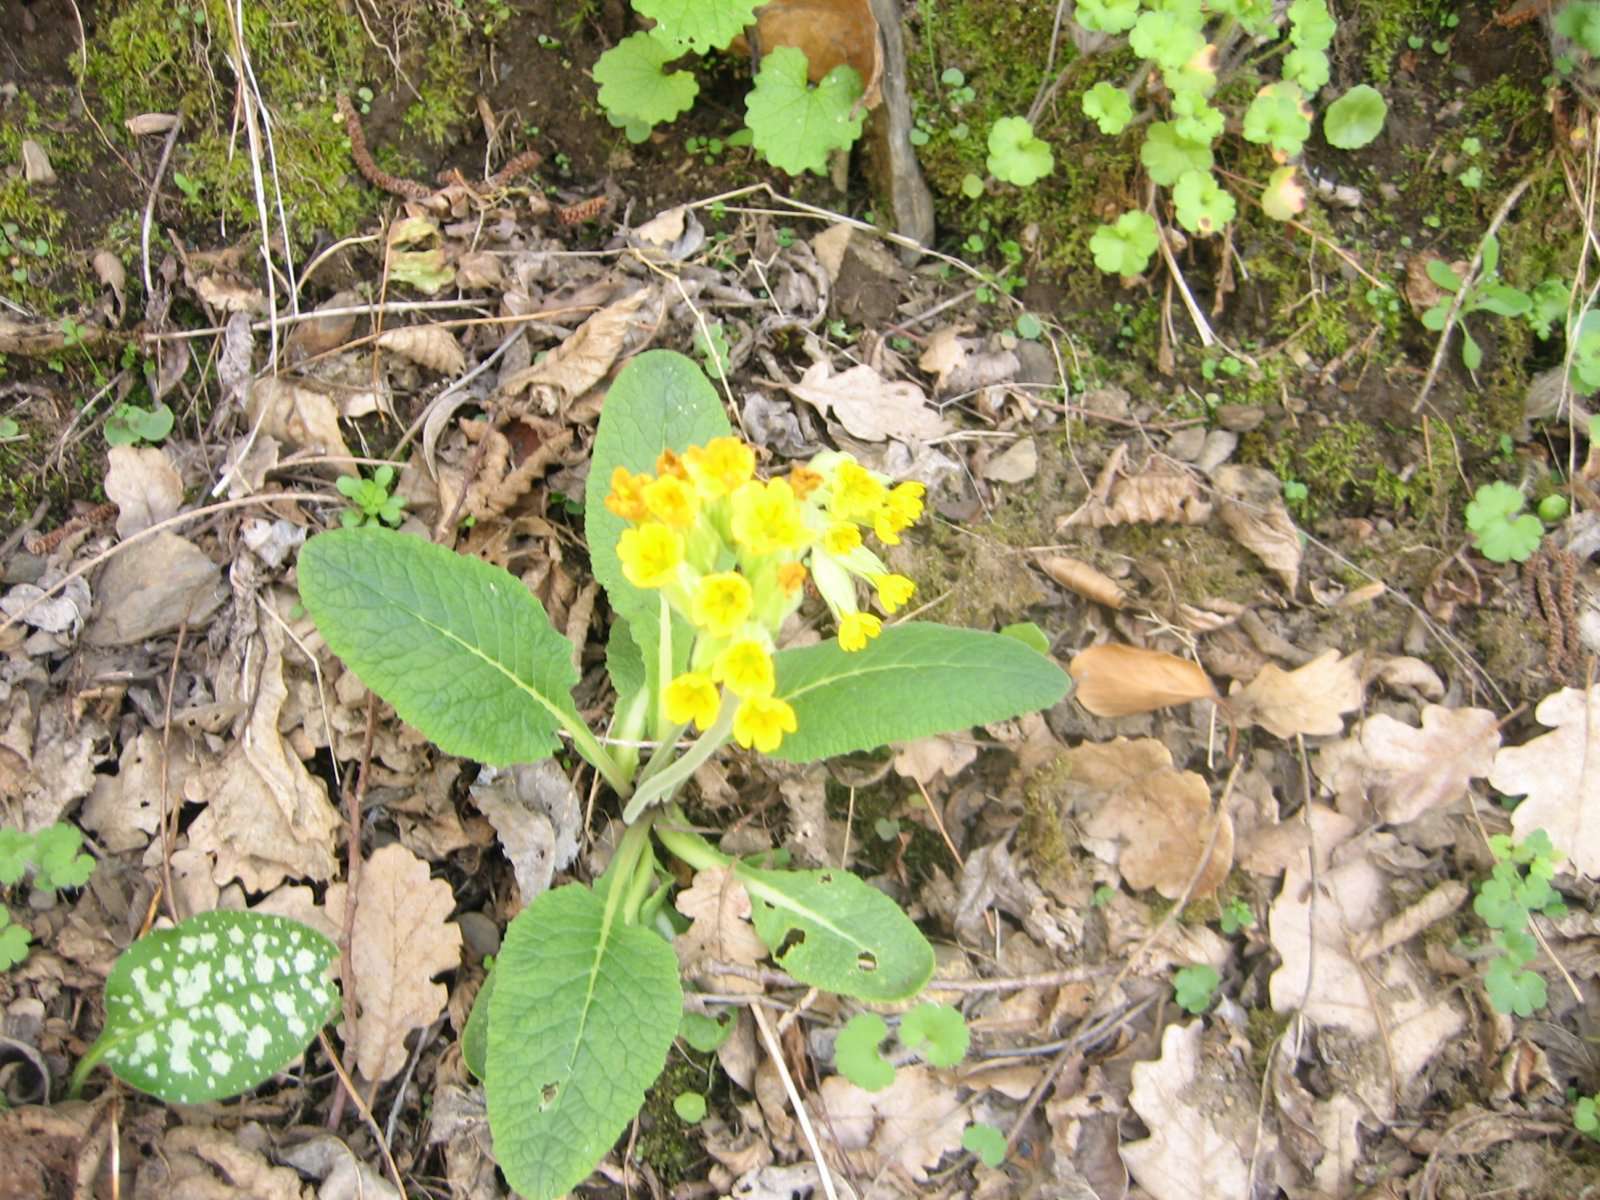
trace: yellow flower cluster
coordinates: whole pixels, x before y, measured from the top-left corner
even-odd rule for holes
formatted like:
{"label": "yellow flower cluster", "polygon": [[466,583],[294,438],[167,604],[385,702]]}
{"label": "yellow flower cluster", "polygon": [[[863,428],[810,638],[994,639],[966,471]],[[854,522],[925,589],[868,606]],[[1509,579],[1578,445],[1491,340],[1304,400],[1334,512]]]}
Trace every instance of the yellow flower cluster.
{"label": "yellow flower cluster", "polygon": [[775,697],[774,640],[783,620],[799,606],[808,574],[835,618],[841,649],[857,652],[882,631],[882,619],[858,607],[856,579],[867,582],[884,612],[892,614],[911,600],[916,585],[903,575],[894,574],[864,542],[864,529],[889,546],[922,515],[924,485],[910,481],[893,486],[843,452],[826,452],[774,479],[756,477],[754,449],[736,437],[721,437],[681,453],[662,452],[652,476],[615,468],[605,507],[628,523],[616,548],[626,578],[637,587],[660,590],[671,608],[694,626],[696,635],[688,670],[668,683],[663,700],[670,720],[706,730],[717,720],[724,688],[739,700],[731,731],[740,745],[771,753],[797,726],[793,708]]}

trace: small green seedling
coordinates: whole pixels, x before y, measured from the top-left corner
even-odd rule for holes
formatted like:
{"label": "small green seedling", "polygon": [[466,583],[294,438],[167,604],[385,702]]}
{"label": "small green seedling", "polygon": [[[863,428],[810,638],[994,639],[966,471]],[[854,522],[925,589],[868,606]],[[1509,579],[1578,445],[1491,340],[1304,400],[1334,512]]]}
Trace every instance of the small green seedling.
{"label": "small green seedling", "polygon": [[56,823],[30,835],[13,828],[0,828],[0,885],[13,886],[31,872],[33,886],[43,892],[85,886],[93,870],[95,859],[82,852],[83,838],[81,831],[70,824]]}
{"label": "small green seedling", "polygon": [[943,1004],[922,1003],[901,1017],[899,1036],[901,1043],[932,1066],[940,1068],[953,1067],[965,1058],[970,1042],[970,1034],[964,1019],[957,1009]]}
{"label": "small green seedling", "polygon": [[1576,1129],[1592,1140],[1600,1141],[1600,1092],[1595,1095],[1579,1098],[1573,1110],[1573,1124]]}
{"label": "small green seedling", "polygon": [[1569,502],[1565,496],[1558,493],[1553,493],[1544,497],[1539,503],[1537,510],[1539,519],[1546,524],[1556,524],[1563,520],[1569,512]]}
{"label": "small green seedling", "polygon": [[1174,977],[1175,998],[1178,1005],[1189,1013],[1197,1015],[1204,1013],[1212,1006],[1214,995],[1220,980],[1218,972],[1208,964],[1192,964],[1178,970]]}
{"label": "small green seedling", "polygon": [[895,1079],[895,1067],[882,1054],[881,1047],[888,1038],[888,1027],[883,1018],[874,1013],[862,1012],[852,1017],[841,1030],[835,1042],[835,1059],[840,1071],[848,1080],[864,1090],[876,1092],[888,1088]]}
{"label": "small green seedling", "polygon": [[682,1092],[674,1098],[673,1109],[678,1118],[686,1124],[693,1125],[704,1119],[707,1111],[706,1097],[700,1092]]}
{"label": "small green seedling", "polygon": [[0,417],[0,442],[20,440],[20,426],[14,418],[8,416]]}
{"label": "small green seedling", "polygon": [[1104,272],[1129,277],[1141,274],[1148,266],[1159,245],[1160,234],[1154,220],[1148,213],[1135,210],[1121,214],[1115,223],[1099,225],[1091,238],[1090,247],[1097,267]]}
{"label": "small green seedling", "polygon": [[1231,897],[1222,907],[1219,922],[1222,932],[1227,935],[1232,935],[1243,929],[1253,927],[1255,923],[1254,913],[1248,903],[1240,897]]}
{"label": "small green seedling", "polygon": [[1539,516],[1525,512],[1526,498],[1518,488],[1504,481],[1480,485],[1465,511],[1465,522],[1484,557],[1493,562],[1526,561],[1538,548],[1544,532]]}
{"label": "small green seedling", "polygon": [[0,970],[5,970],[26,960],[31,934],[28,929],[12,921],[9,911],[0,905]]}
{"label": "small green seedling", "polygon": [[1097,886],[1092,894],[1090,901],[1091,907],[1096,908],[1103,907],[1111,902],[1117,896],[1117,889],[1107,884],[1102,884]]}
{"label": "small green seedling", "polygon": [[[942,1004],[923,1003],[908,1011],[900,1020],[898,1039],[902,1047],[936,1068],[952,1068],[966,1057],[971,1035],[959,1010]],[[895,1078],[895,1068],[881,1050],[888,1037],[888,1026],[878,1014],[863,1012],[851,1018],[841,1030],[835,1043],[835,1058],[841,1074],[866,1091],[880,1091],[890,1086]]]}
{"label": "small green seedling", "polygon": [[726,373],[730,360],[730,349],[726,337],[724,323],[716,322],[695,330],[693,345],[708,374],[721,379]]}
{"label": "small green seedling", "polygon": [[715,1017],[685,1010],[680,1026],[679,1035],[692,1049],[704,1054],[714,1053],[725,1043],[734,1030],[735,1022],[731,1013],[724,1012]]}
{"label": "small green seedling", "polygon": [[975,1155],[990,1169],[998,1168],[1005,1160],[1007,1149],[1005,1134],[996,1127],[983,1123],[974,1123],[965,1129],[962,1139],[962,1148]]}
{"label": "small green seedling", "polygon": [[397,527],[404,518],[405,498],[390,493],[396,473],[392,465],[384,464],[376,468],[371,479],[355,475],[342,475],[336,481],[336,488],[355,506],[341,512],[341,525],[349,529],[380,523]]}
{"label": "small green seedling", "polygon": [[1386,121],[1388,106],[1382,95],[1369,85],[1361,84],[1351,88],[1329,106],[1324,115],[1324,136],[1330,145],[1346,150],[1361,148],[1371,143],[1381,131]]}
{"label": "small green seedling", "polygon": [[1464,318],[1475,313],[1485,312],[1504,317],[1527,317],[1533,312],[1534,304],[1529,294],[1500,280],[1498,276],[1499,242],[1494,235],[1484,237],[1481,249],[1479,273],[1472,281],[1464,281],[1449,264],[1439,259],[1431,259],[1425,268],[1431,281],[1447,294],[1426,311],[1421,318],[1423,326],[1435,332],[1444,331],[1457,295],[1466,289],[1457,314],[1458,321],[1462,321],[1461,360],[1469,371],[1476,371],[1482,360],[1482,350],[1465,325]]}
{"label": "small green seedling", "polygon": [[107,444],[113,446],[125,446],[143,443],[158,444],[166,438],[173,428],[175,417],[170,407],[163,402],[150,410],[130,403],[121,403],[107,419],[103,431]]}
{"label": "small green seedling", "polygon": [[1048,144],[1035,136],[1031,123],[1024,117],[1010,116],[996,120],[989,133],[987,168],[994,177],[1004,182],[1025,187],[1050,174],[1054,168],[1053,154]]}
{"label": "small green seedling", "polygon": [[1533,913],[1554,917],[1565,915],[1566,907],[1550,882],[1563,855],[1555,849],[1544,830],[1535,830],[1520,844],[1503,835],[1492,835],[1488,844],[1497,861],[1491,877],[1479,884],[1473,909],[1495,933],[1493,942],[1498,951],[1485,969],[1484,982],[1490,1001],[1497,1011],[1527,1017],[1545,1005],[1547,997],[1545,980],[1527,967],[1538,956],[1538,943],[1527,930]]}

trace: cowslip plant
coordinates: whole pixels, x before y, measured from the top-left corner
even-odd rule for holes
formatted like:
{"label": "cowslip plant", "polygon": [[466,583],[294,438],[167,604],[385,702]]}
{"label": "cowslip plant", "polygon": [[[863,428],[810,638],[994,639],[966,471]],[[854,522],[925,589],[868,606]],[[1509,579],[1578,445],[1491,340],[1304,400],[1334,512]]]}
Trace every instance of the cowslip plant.
{"label": "cowslip plant", "polygon": [[[903,1048],[936,1068],[952,1068],[965,1058],[970,1042],[970,1034],[964,1019],[957,1009],[942,1004],[925,1003],[912,1008],[900,1018],[897,1038]],[[841,1030],[835,1042],[835,1060],[842,1074],[853,1083],[867,1091],[880,1091],[890,1086],[895,1079],[895,1067],[880,1050],[889,1037],[888,1024],[877,1013],[861,1012],[852,1017]]]}
{"label": "cowslip plant", "polygon": [[1525,561],[1537,550],[1543,536],[1543,527],[1537,514],[1525,512],[1526,498],[1518,488],[1504,481],[1480,485],[1465,511],[1465,521],[1481,553],[1492,562]]}
{"label": "cowslip plant", "polygon": [[[1313,129],[1312,100],[1330,79],[1328,52],[1337,27],[1325,0],[1295,0],[1282,8],[1266,0],[1184,0],[1180,3],[1139,3],[1135,0],[1092,0],[1076,5],[1075,21],[1087,31],[1126,38],[1128,47],[1142,61],[1124,88],[1104,79],[1083,92],[1080,109],[1106,136],[1119,136],[1137,124],[1136,103],[1143,94],[1154,118],[1145,126],[1138,157],[1153,183],[1170,190],[1175,220],[1196,236],[1212,236],[1236,216],[1236,202],[1213,174],[1215,152],[1230,125],[1245,141],[1267,147],[1281,166],[1269,181],[1260,203],[1272,219],[1289,220],[1305,206],[1294,165]],[[1337,100],[1325,114],[1324,131],[1331,145],[1350,148],[1368,144],[1381,129],[1387,110],[1381,94],[1361,84]],[[1124,213],[1116,222],[1099,226],[1092,246],[1099,269],[1124,276],[1142,272],[1150,257],[1129,247]],[[1227,112],[1218,104],[1219,86],[1242,73],[1256,91],[1242,112]],[[1278,78],[1263,77],[1255,66],[1264,56],[1240,52],[1244,43],[1266,44],[1282,38]]]}
{"label": "cowslip plant", "polygon": [[[694,870],[725,868],[749,893],[752,925],[778,967],[808,985],[876,1004],[910,999],[932,976],[932,947],[894,901],[846,870],[788,870],[728,857],[691,829],[677,798],[698,767],[729,743],[797,763],[1006,718],[1056,703],[1070,684],[1055,662],[1012,637],[908,620],[890,627],[869,605],[891,615],[911,600],[914,582],[887,569],[873,545],[894,545],[923,512],[921,485],[890,482],[841,452],[825,452],[777,477],[760,477],[752,448],[733,436],[716,391],[689,358],[655,350],[632,359],[609,389],[595,438],[584,512],[591,564],[614,615],[605,657],[617,704],[604,740],[588,727],[573,701],[575,648],[554,629],[539,601],[506,571],[416,538],[375,527],[319,533],[302,548],[298,570],[301,597],[327,643],[364,682],[445,751],[497,765],[538,760],[565,745],[589,762],[615,795],[625,826],[602,877],[539,894],[513,920],[462,1038],[466,1061],[483,1079],[496,1157],[513,1189],[532,1200],[558,1197],[580,1181],[628,1124],[686,1022],[677,958],[652,918],[675,879],[657,855],[668,854]],[[819,597],[833,633],[814,645],[783,648],[779,635],[809,592]]]}
{"label": "cowslip plant", "polygon": [[[692,107],[700,86],[692,73],[671,66],[688,55],[724,49],[752,20],[760,0],[632,0],[636,12],[654,22],[652,28],[629,36],[601,55],[593,70],[599,101],[612,125],[621,128],[631,142],[644,142],[655,125],[673,120]],[[829,153],[850,146],[860,135],[864,115],[859,109],[864,85],[857,71],[847,65],[836,66],[814,86],[808,82],[808,62],[803,50],[779,45],[763,57],[746,100],[746,123],[753,147],[772,164],[791,174],[826,173]]]}
{"label": "cowslip plant", "polygon": [[1563,901],[1549,883],[1562,856],[1543,830],[1535,830],[1520,844],[1504,835],[1492,835],[1488,843],[1497,862],[1489,879],[1480,882],[1473,909],[1495,933],[1493,941],[1497,951],[1486,967],[1483,984],[1496,1011],[1527,1017],[1544,1006],[1548,994],[1543,977],[1526,967],[1538,956],[1538,944],[1528,931],[1531,914],[1557,917],[1567,912]]}

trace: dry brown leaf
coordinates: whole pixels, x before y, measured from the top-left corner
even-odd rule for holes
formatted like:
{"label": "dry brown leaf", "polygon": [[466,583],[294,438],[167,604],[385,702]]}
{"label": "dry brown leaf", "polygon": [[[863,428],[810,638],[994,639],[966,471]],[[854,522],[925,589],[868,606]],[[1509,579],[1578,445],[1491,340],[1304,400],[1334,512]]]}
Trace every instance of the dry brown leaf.
{"label": "dry brown leaf", "polygon": [[307,384],[275,376],[258,380],[250,387],[247,402],[247,416],[252,423],[259,422],[259,433],[300,448],[340,458],[349,458],[350,454],[339,428],[337,407],[332,396]]}
{"label": "dry brown leaf", "polygon": [[540,360],[502,380],[500,390],[509,395],[516,395],[529,388],[550,389],[556,401],[569,401],[583,395],[603,379],[612,367],[631,333],[639,322],[641,310],[654,293],[646,286],[594,313],[569,337]]}
{"label": "dry brown leaf", "polygon": [[1127,599],[1121,585],[1112,578],[1086,562],[1066,555],[1046,555],[1038,558],[1039,566],[1056,582],[1087,599],[1114,609],[1121,609]]}
{"label": "dry brown leaf", "polygon": [[166,133],[178,123],[178,118],[175,114],[153,113],[145,113],[126,119],[124,123],[131,135],[138,136]]}
{"label": "dry brown leaf", "polygon": [[91,264],[97,278],[112,290],[114,296],[116,317],[120,324],[125,308],[126,271],[119,257],[110,250],[102,249],[94,254]]}
{"label": "dry brown leaf", "polygon": [[918,360],[919,369],[936,376],[934,390],[936,394],[944,391],[948,378],[966,362],[970,351],[977,343],[962,336],[973,331],[974,326],[969,324],[942,327],[929,336],[926,346]]}
{"label": "dry brown leaf", "polygon": [[1121,717],[1206,698],[1216,698],[1215,688],[1204,670],[1198,665],[1164,652],[1120,644],[1103,644],[1083,650],[1072,659],[1067,668],[1075,684],[1074,696],[1088,711],[1099,717]]}
{"label": "dry brown leaf", "polygon": [[979,471],[983,478],[1000,483],[1020,483],[1032,478],[1037,473],[1038,455],[1035,441],[1031,437],[1018,440],[1001,453],[985,462]]}
{"label": "dry brown leaf", "polygon": [[[764,960],[768,951],[750,922],[751,904],[748,894],[729,868],[717,867],[698,872],[691,887],[679,892],[674,903],[681,913],[692,919],[690,928],[674,940],[674,947],[686,972],[695,972],[709,960],[752,966]],[[719,974],[704,976],[712,990],[732,993],[761,991],[760,983],[734,975]]]}
{"label": "dry brown leaf", "polygon": [[505,770],[485,766],[469,791],[474,804],[488,818],[512,867],[524,905],[548,889],[556,872],[568,866],[577,855],[582,822],[581,806],[573,785],[553,758],[530,764],[519,764]]}
{"label": "dry brown leaf", "polygon": [[977,758],[978,749],[970,740],[961,740],[945,735],[936,735],[901,744],[896,751],[892,760],[895,771],[903,777],[914,779],[925,786],[931,784],[941,775],[946,779],[953,779]]}
{"label": "dry brown leaf", "polygon": [[1586,692],[1566,687],[1543,698],[1534,712],[1538,721],[1553,730],[1520,746],[1500,748],[1489,776],[1490,785],[1506,795],[1526,795],[1526,799],[1512,811],[1512,826],[1519,840],[1542,828],[1575,869],[1592,878],[1600,876],[1600,684]]}
{"label": "dry brown leaf", "polygon": [[109,464],[104,483],[106,497],[119,507],[116,528],[119,537],[125,539],[176,514],[183,501],[183,483],[162,447],[113,446],[108,453]]}
{"label": "dry brown leaf", "polygon": [[822,413],[837,420],[851,436],[874,443],[889,439],[927,441],[946,434],[950,427],[917,385],[908,381],[889,382],[870,366],[858,365],[835,375],[826,360],[811,365],[797,384],[788,385],[787,390]]}
{"label": "dry brown leaf", "polygon": [[[355,1056],[357,1068],[368,1081],[382,1082],[401,1071],[407,1059],[405,1040],[409,1033],[434,1021],[444,1009],[449,995],[444,984],[431,982],[433,976],[460,966],[461,926],[449,920],[456,901],[448,882],[430,879],[429,866],[398,844],[390,844],[373,853],[362,866],[350,944],[357,1002]],[[346,884],[330,886],[325,906],[331,913],[344,911]]]}
{"label": "dry brown leaf", "polygon": [[454,334],[440,326],[430,324],[389,329],[382,332],[378,339],[379,346],[397,353],[437,373],[448,376],[459,375],[465,368],[465,355]]}
{"label": "dry brown leaf", "polygon": [[41,144],[32,139],[24,138],[20,144],[20,153],[25,181],[48,186],[57,182],[57,176],[54,170],[48,153]]}
{"label": "dry brown leaf", "polygon": [[1278,576],[1291,596],[1295,595],[1302,553],[1301,534],[1290,517],[1282,495],[1282,483],[1272,472],[1260,467],[1224,465],[1213,474],[1213,482],[1219,494],[1217,509],[1219,516],[1235,539]]}
{"label": "dry brown leaf", "polygon": [[868,109],[879,105],[882,62],[878,25],[873,15],[870,0],[770,0],[757,11],[756,42],[761,56],[780,46],[796,47],[806,53],[809,82],[818,83],[836,66],[848,65],[858,73],[864,90],[863,102]]}
{"label": "dry brown leaf", "polygon": [[363,300],[361,293],[353,289],[344,289],[336,292],[320,305],[314,313],[305,314],[305,318],[294,325],[284,343],[284,357],[291,364],[328,354],[343,347],[351,340],[357,319],[357,311]]}
{"label": "dry brown leaf", "polygon": [[1208,1067],[1203,1071],[1200,1051],[1204,1022],[1168,1025],[1163,1034],[1161,1058],[1132,1067],[1133,1087],[1128,1100],[1150,1131],[1149,1138],[1121,1146],[1121,1156],[1138,1184],[1156,1200],[1238,1200],[1249,1195],[1250,1169],[1242,1146],[1255,1151],[1255,1104],[1227,1089]]}
{"label": "dry brown leaf", "polygon": [[272,1165],[262,1151],[245,1144],[237,1131],[217,1126],[179,1125],[166,1131],[157,1154],[150,1155],[141,1167],[138,1184],[132,1189],[139,1196],[168,1196],[178,1200],[311,1200],[316,1194],[309,1185],[302,1185],[298,1173],[290,1167]]}
{"label": "dry brown leaf", "polygon": [[1115,863],[1128,884],[1136,890],[1151,888],[1170,900],[1181,896],[1211,838],[1214,820],[1220,820],[1211,854],[1191,893],[1195,899],[1211,895],[1225,879],[1232,863],[1232,825],[1227,813],[1212,817],[1209,786],[1197,773],[1173,769],[1171,752],[1159,740],[1118,738],[1108,743],[1087,743],[1062,753],[1063,764],[1070,773],[1063,786],[1081,823],[1087,847],[1099,857]]}
{"label": "dry brown leaf", "polygon": [[869,1163],[896,1166],[915,1182],[923,1182],[945,1154],[959,1148],[967,1120],[965,1107],[957,1098],[957,1089],[924,1066],[900,1067],[891,1086],[875,1094],[862,1089],[840,1076],[831,1076],[824,1080],[819,1091],[826,1118],[823,1124],[840,1150],[868,1153]]}
{"label": "dry brown leaf", "polygon": [[1134,523],[1168,523],[1197,524],[1209,519],[1211,507],[1205,500],[1195,476],[1189,470],[1161,460],[1139,474],[1119,478],[1118,473],[1126,455],[1115,452],[1100,473],[1090,498],[1077,510],[1058,523],[1061,528],[1085,524],[1095,527]]}
{"label": "dry brown leaf", "polygon": [[[1382,822],[1399,825],[1457,801],[1466,793],[1470,779],[1489,775],[1500,740],[1495,714],[1487,710],[1471,708],[1454,709],[1431,705],[1422,710],[1420,730],[1381,713],[1364,719],[1354,737],[1325,748],[1322,753],[1335,778],[1325,780],[1344,798],[1357,788],[1370,800]],[[1319,758],[1319,776],[1323,776],[1323,758]]]}
{"label": "dry brown leaf", "polygon": [[1290,739],[1299,734],[1310,736],[1329,736],[1343,732],[1342,714],[1360,707],[1363,693],[1359,654],[1343,658],[1337,650],[1328,649],[1300,668],[1286,672],[1274,664],[1268,663],[1251,683],[1241,688],[1236,682],[1230,693],[1230,705],[1234,718],[1242,725],[1257,725],[1281,738]]}
{"label": "dry brown leaf", "polygon": [[191,633],[204,625],[230,594],[218,568],[201,550],[179,535],[162,532],[120,550],[100,575],[94,616],[84,631],[84,639],[92,645],[129,645],[188,624]]}

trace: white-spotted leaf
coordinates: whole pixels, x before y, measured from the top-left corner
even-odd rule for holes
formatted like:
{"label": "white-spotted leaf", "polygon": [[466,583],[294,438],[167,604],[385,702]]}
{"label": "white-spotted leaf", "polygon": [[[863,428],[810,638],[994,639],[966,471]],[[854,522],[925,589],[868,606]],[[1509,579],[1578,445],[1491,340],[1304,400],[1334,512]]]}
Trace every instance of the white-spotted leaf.
{"label": "white-spotted leaf", "polygon": [[237,1095],[259,1085],[299,1056],[338,1007],[338,994],[327,972],[339,953],[335,944],[321,933],[285,917],[247,912],[216,911],[197,915],[168,930],[156,930],[133,944],[116,962],[105,985],[106,1025],[86,1060],[103,1061],[125,1082],[170,1103],[196,1103]]}
{"label": "white-spotted leaf", "polygon": [[777,696],[794,707],[798,730],[785,738],[773,757],[795,762],[804,762],[1000,721],[1053,705],[1066,695],[1071,681],[1053,661],[1012,637],[918,621],[887,628],[860,652],[844,652],[835,638],[812,646],[783,651],[776,656]]}
{"label": "white-spotted leaf", "polygon": [[845,870],[768,871],[740,863],[733,869],[752,899],[752,922],[779,967],[808,985],[870,1001],[893,1002],[917,994],[931,976],[935,964],[932,946],[892,899]]}
{"label": "white-spotted leaf", "polygon": [[494,990],[488,1002],[486,1099],[495,1157],[511,1186],[527,1200],[555,1200],[581,1181],[623,1132],[661,1071],[680,1024],[682,1001],[676,954],[658,934],[640,925],[624,925],[603,897],[579,884],[542,893],[510,923],[494,972]]}

